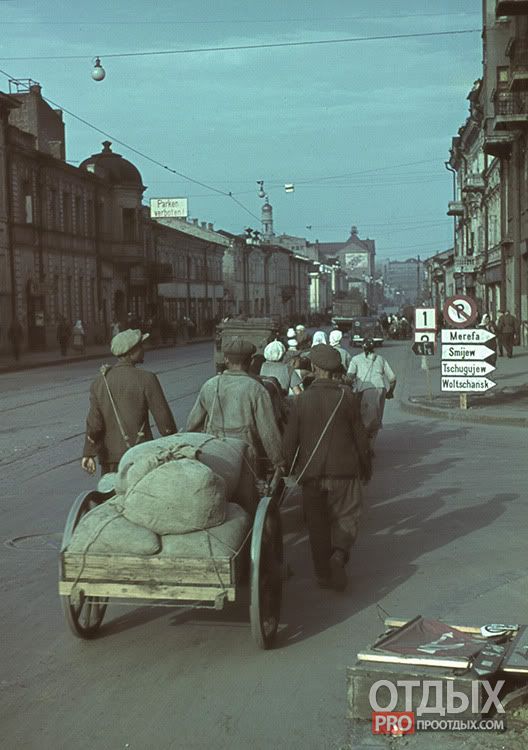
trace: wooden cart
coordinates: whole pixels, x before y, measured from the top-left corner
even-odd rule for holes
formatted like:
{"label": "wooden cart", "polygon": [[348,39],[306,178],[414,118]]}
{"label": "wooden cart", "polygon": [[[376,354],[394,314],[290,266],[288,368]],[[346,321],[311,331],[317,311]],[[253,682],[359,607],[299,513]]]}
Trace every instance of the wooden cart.
{"label": "wooden cart", "polygon": [[262,497],[258,505],[253,527],[244,547],[230,557],[201,558],[148,556],[113,554],[70,553],[68,547],[74,530],[82,517],[93,508],[110,496],[94,491],[84,492],[78,496],[69,513],[64,531],[59,562],[59,590],[66,619],[75,636],[86,639],[95,638],[102,623],[110,599],[142,600],[151,605],[172,603],[176,606],[222,609],[226,602],[234,602],[240,595],[243,584],[240,579],[247,562],[249,545],[249,577],[250,595],[249,618],[253,637],[260,648],[269,649],[274,642],[279,622],[282,594],[283,545],[280,512],[280,503],[283,496],[283,481],[272,481],[270,495]]}

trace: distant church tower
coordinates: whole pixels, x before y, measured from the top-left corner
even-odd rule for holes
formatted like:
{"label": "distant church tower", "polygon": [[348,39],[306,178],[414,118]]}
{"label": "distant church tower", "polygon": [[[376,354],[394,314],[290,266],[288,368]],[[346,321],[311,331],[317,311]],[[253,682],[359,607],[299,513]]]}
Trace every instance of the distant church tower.
{"label": "distant church tower", "polygon": [[262,225],[262,235],[265,240],[270,240],[274,237],[273,224],[273,212],[271,204],[270,204],[267,195],[265,201],[262,207],[261,219]]}

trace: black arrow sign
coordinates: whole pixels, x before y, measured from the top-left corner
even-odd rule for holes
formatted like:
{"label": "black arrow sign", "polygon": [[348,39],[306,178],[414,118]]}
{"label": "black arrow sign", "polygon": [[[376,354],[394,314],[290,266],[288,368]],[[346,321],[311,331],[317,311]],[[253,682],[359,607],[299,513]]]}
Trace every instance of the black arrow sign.
{"label": "black arrow sign", "polygon": [[412,351],[417,355],[427,356],[431,356],[435,353],[434,349],[435,347],[434,342],[415,342],[412,347]]}

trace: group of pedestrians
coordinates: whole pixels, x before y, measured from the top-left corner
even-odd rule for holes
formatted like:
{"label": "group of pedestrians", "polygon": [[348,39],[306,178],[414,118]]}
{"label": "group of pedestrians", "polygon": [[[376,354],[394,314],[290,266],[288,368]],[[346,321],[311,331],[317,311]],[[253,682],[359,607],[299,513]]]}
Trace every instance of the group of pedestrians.
{"label": "group of pedestrians", "polygon": [[[349,552],[356,538],[361,514],[363,486],[372,476],[373,441],[380,427],[385,398],[392,395],[397,380],[385,360],[374,352],[373,342],[366,340],[363,353],[353,358],[342,344],[342,332],[333,330],[328,344],[325,332],[317,331],[312,338],[299,327],[288,331],[288,347],[280,340],[270,342],[260,354],[251,342],[236,337],[224,347],[225,370],[204,383],[188,416],[186,431],[207,433],[220,437],[235,437],[246,442],[255,453],[258,476],[262,477],[276,471],[295,478],[302,490],[303,504],[316,582],[322,588],[345,589]],[[129,329],[115,334],[110,348],[119,361],[113,366],[104,366],[91,387],[82,468],[91,474],[95,473],[97,456],[103,473],[115,470],[120,459],[128,447],[152,438],[149,422],[151,412],[161,435],[171,435],[178,429],[157,376],[135,366],[143,362],[145,334],[139,329]],[[278,411],[272,397],[278,392],[283,408]],[[259,374],[254,374],[254,362],[262,360]]]}

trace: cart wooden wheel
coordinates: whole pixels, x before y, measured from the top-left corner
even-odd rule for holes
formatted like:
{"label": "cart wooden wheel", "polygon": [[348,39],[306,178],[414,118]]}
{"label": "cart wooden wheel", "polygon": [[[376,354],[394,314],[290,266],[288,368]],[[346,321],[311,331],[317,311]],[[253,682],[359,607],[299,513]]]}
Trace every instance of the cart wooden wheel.
{"label": "cart wooden wheel", "polygon": [[[109,598],[97,597],[85,597],[80,584],[76,591],[69,595],[61,597],[62,608],[67,622],[73,634],[80,638],[89,639],[95,636],[104,618]],[[69,545],[73,532],[82,517],[101,502],[105,496],[93,491],[89,491],[79,495],[73,505],[68,516],[63,534],[61,552],[59,564],[59,576],[63,581],[62,555]]]}
{"label": "cart wooden wheel", "polygon": [[269,497],[263,497],[257,508],[251,540],[250,597],[250,618],[252,635],[260,649],[267,649],[272,646],[277,632],[280,617],[282,594],[282,575],[283,545],[280,513],[276,503]]}

